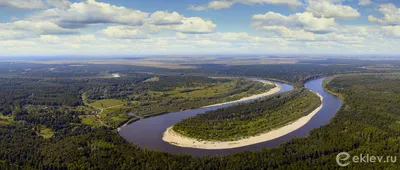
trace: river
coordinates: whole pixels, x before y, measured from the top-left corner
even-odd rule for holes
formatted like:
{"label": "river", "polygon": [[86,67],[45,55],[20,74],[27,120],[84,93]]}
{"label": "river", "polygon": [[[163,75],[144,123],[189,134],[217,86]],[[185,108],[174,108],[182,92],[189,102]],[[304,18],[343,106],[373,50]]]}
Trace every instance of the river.
{"label": "river", "polygon": [[[305,87],[314,92],[316,92],[323,96],[323,106],[319,112],[305,125],[298,129],[284,136],[268,141],[263,142],[256,144],[230,149],[210,150],[190,148],[186,148],[175,146],[163,141],[162,137],[166,129],[184,119],[209,111],[231,106],[235,104],[249,102],[256,100],[256,99],[249,100],[236,103],[230,103],[217,106],[175,112],[148,118],[139,120],[122,128],[119,133],[123,138],[144,149],[145,148],[160,151],[165,151],[174,154],[186,154],[194,156],[219,155],[233,154],[237,152],[255,150],[259,150],[263,148],[270,148],[275,147],[295,137],[305,137],[313,129],[318,128],[328,123],[340,108],[342,104],[341,99],[329,93],[323,89],[322,84],[323,78],[316,79],[305,82]],[[281,86],[279,93],[283,93],[292,90],[293,86],[284,83],[274,82]]]}

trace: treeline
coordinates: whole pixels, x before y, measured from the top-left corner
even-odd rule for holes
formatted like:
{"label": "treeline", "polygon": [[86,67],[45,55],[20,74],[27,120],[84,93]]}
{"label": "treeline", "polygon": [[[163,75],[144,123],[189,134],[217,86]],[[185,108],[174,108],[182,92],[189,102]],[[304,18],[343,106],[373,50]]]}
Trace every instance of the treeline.
{"label": "treeline", "polygon": [[240,66],[230,65],[206,64],[202,65],[195,65],[198,69],[190,69],[170,70],[170,72],[182,72],[188,74],[203,74],[208,75],[231,76],[251,76],[265,78],[270,78],[287,81],[301,88],[305,82],[309,79],[320,76],[325,76],[344,73],[349,73],[368,72],[369,70],[359,67],[359,65],[345,64],[336,65],[332,64],[313,64],[303,63],[301,64],[282,64],[260,65],[244,65]]}
{"label": "treeline", "polygon": [[84,115],[86,113],[72,110],[60,109],[55,109],[49,108],[47,109],[43,109],[39,112],[33,112],[27,113],[27,111],[20,112],[14,114],[14,121],[25,121],[35,125],[43,125],[50,128],[54,130],[59,130],[64,128],[70,124],[71,123],[81,123],[81,121],[78,116],[80,115]]}
{"label": "treeline", "polygon": [[189,137],[201,140],[214,141],[231,141],[264,133],[272,129],[278,128],[309,114],[321,104],[321,102],[318,96],[305,88],[301,88],[282,94],[275,95],[267,98],[249,103],[237,105],[208,112],[186,119],[174,125],[172,130]]}
{"label": "treeline", "polygon": [[[21,110],[23,106],[31,104],[32,105],[61,106],[79,106],[84,104],[81,97],[84,92],[97,87],[117,87],[120,85],[125,85],[130,86],[131,89],[135,89],[135,84],[139,83],[152,76],[145,74],[133,74],[120,79],[100,78],[84,78],[80,79],[68,78],[18,78],[12,77],[8,78],[0,78],[0,101],[0,113],[7,115],[12,113],[13,111],[17,112]],[[126,92],[121,89],[116,90],[121,92],[119,94]],[[108,93],[101,91],[103,95]],[[142,89],[138,88],[136,90],[140,91]],[[109,94],[114,93],[111,90]],[[113,94],[108,96],[113,97]]]}
{"label": "treeline", "polygon": [[304,60],[299,62],[302,64],[281,64],[259,65],[232,65],[210,64],[203,64],[191,65],[196,67],[196,69],[171,69],[147,67],[124,65],[100,64],[76,64],[77,66],[73,66],[65,64],[40,64],[18,63],[0,63],[0,73],[3,73],[17,77],[54,78],[66,77],[87,78],[91,78],[113,73],[127,74],[140,73],[155,73],[165,75],[187,75],[210,76],[250,76],[268,78],[273,78],[289,82],[298,86],[302,86],[304,82],[313,77],[331,75],[345,73],[372,72],[375,71],[362,68],[364,66],[368,66],[382,63],[389,64],[398,62],[379,62],[367,60],[355,60],[333,59],[327,60]]}
{"label": "treeline", "polygon": [[88,78],[103,77],[107,75],[111,75],[112,73],[129,74],[134,74],[140,72],[151,72],[155,71],[164,72],[169,69],[161,69],[157,68],[136,66],[126,65],[98,64],[87,64],[83,63],[67,64],[36,64],[32,63],[12,62],[0,62],[0,73],[3,76],[21,78],[84,78]]}
{"label": "treeline", "polygon": [[22,106],[30,104],[35,105],[61,106],[62,105],[73,106],[77,106],[82,104],[79,93],[80,89],[84,86],[78,82],[62,80],[50,80],[36,79],[14,78],[0,78],[0,96],[2,96],[0,99],[0,112],[6,115],[10,114],[14,111],[18,112]]}

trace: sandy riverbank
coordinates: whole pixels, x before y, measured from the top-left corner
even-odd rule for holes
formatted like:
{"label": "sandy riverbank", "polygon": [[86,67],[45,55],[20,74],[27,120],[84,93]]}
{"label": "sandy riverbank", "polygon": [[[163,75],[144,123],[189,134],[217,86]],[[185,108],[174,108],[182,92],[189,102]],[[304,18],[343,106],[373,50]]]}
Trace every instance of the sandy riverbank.
{"label": "sandy riverbank", "polygon": [[245,97],[235,101],[226,102],[222,103],[215,104],[202,107],[203,108],[205,108],[214,106],[218,106],[226,104],[235,103],[244,101],[249,100],[256,99],[268,96],[276,93],[280,91],[281,89],[281,88],[278,84],[268,81],[260,80],[256,80],[263,83],[268,84],[275,85],[275,87],[264,93],[259,94],[250,96],[249,97]]}
{"label": "sandy riverbank", "polygon": [[[172,126],[165,131],[163,136],[163,140],[173,145],[184,147],[192,148],[209,149],[227,149],[241,147],[259,143],[275,139],[281,137],[294,131],[300,128],[309,122],[314,115],[322,109],[323,104],[322,104],[312,112],[306,116],[302,117],[296,121],[289,124],[283,127],[255,136],[235,141],[222,142],[220,141],[199,141],[195,139],[183,136],[177,132],[173,131]],[[322,103],[323,98],[320,94],[316,93],[320,98]]]}

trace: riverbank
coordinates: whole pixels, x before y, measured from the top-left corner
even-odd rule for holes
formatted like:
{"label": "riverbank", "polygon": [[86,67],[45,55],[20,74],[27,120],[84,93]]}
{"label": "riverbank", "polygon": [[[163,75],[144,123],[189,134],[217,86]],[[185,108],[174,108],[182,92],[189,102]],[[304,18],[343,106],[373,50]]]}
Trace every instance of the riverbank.
{"label": "riverbank", "polygon": [[319,97],[321,101],[321,105],[306,116],[302,117],[296,121],[291,123],[287,125],[265,133],[255,136],[235,141],[199,141],[195,139],[183,136],[172,129],[173,126],[169,127],[164,133],[162,139],[167,142],[173,145],[183,147],[192,148],[207,149],[211,150],[218,149],[228,149],[241,147],[255,144],[275,139],[281,137],[290,133],[300,128],[309,122],[315,114],[316,115],[320,110],[323,106],[322,102],[323,98],[320,94],[316,93]]}
{"label": "riverbank", "polygon": [[228,104],[240,102],[250,100],[256,99],[268,96],[276,93],[280,91],[281,89],[281,88],[278,84],[268,81],[260,80],[256,80],[254,81],[259,81],[265,84],[275,85],[276,86],[272,89],[271,89],[264,93],[254,95],[247,97],[242,98],[238,100],[227,102],[215,104],[201,107],[201,108],[205,108],[210,107],[223,105]]}

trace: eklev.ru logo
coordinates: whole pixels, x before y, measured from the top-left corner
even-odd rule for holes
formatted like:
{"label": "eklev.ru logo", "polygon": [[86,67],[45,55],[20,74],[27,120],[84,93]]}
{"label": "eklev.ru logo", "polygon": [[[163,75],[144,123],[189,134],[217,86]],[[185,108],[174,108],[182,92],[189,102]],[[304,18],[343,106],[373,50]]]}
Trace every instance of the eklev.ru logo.
{"label": "eklev.ru logo", "polygon": [[359,155],[351,156],[349,153],[345,152],[340,152],[336,157],[336,161],[339,166],[345,167],[349,165],[351,163],[396,163],[397,159],[397,156],[378,156],[366,154],[366,155],[361,154]]}

